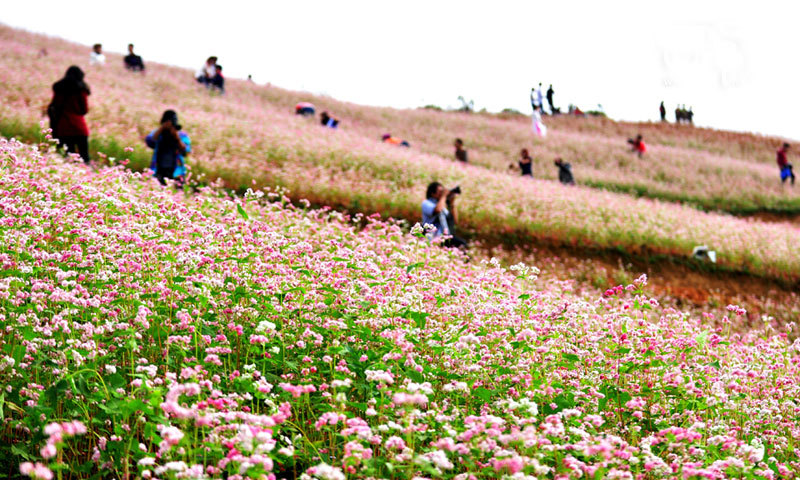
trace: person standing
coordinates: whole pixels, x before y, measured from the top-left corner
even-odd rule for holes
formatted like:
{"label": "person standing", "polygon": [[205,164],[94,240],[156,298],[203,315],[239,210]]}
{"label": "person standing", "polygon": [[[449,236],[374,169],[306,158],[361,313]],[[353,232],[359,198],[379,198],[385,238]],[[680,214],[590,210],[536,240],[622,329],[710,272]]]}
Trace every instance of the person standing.
{"label": "person standing", "polygon": [[565,185],[575,185],[574,177],[571,170],[571,164],[563,161],[560,157],[555,159],[554,163],[558,170],[558,177],[560,182]]}
{"label": "person standing", "polygon": [[550,84],[548,89],[546,93],[546,97],[550,108],[551,114],[554,114],[556,111],[553,100],[554,92],[552,84]]}
{"label": "person standing", "polygon": [[666,109],[663,101],[661,101],[659,109],[661,122],[666,122]]}
{"label": "person standing", "polygon": [[784,184],[787,178],[790,178],[791,183],[792,187],[795,183],[795,176],[793,172],[793,165],[788,162],[787,154],[790,147],[790,143],[784,143],[782,147],[778,150],[777,155],[777,163],[780,169],[780,173],[781,183]]}
{"label": "person standing", "polygon": [[91,66],[96,66],[94,65],[102,66],[105,64],[106,58],[102,51],[102,44],[98,43],[93,45],[93,49],[91,53],[90,52],[90,57],[89,62]]}
{"label": "person standing", "polygon": [[541,115],[541,107],[535,107],[532,116],[532,128],[535,134],[540,137],[545,137],[547,133],[547,129],[542,120]]}
{"label": "person standing", "polygon": [[456,160],[464,163],[468,163],[467,152],[464,148],[462,139],[456,138],[454,143],[455,151],[455,156]]}
{"label": "person standing", "polygon": [[90,160],[88,142],[89,129],[85,117],[89,109],[88,105],[89,87],[84,81],[84,73],[78,66],[70,66],[67,70],[64,77],[53,85],[53,97],[47,111],[53,136],[58,140],[59,146],[63,146],[68,153],[78,154],[87,165]]}
{"label": "person standing", "polygon": [[133,71],[144,71],[145,69],[142,58],[134,53],[134,44],[128,44],[128,55],[124,57],[124,65],[126,69]]}
{"label": "person standing", "polygon": [[148,146],[154,150],[151,163],[151,167],[157,179],[162,185],[166,185],[166,179],[176,179],[176,186],[180,186],[184,180],[185,172],[185,156],[191,152],[191,142],[189,136],[182,131],[182,127],[179,123],[177,113],[173,110],[167,110],[162,114],[161,126],[146,136],[145,141]]}

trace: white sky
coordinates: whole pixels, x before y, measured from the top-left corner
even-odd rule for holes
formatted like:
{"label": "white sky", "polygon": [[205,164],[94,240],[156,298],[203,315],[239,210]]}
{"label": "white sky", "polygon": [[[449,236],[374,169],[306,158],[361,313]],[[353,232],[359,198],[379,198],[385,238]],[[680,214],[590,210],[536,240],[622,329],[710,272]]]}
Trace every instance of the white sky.
{"label": "white sky", "polygon": [[630,120],[657,120],[659,100],[665,100],[670,120],[677,102],[693,107],[698,125],[800,138],[795,112],[800,111],[800,68],[794,60],[800,33],[795,25],[800,11],[800,0],[640,1],[467,1],[409,0],[402,2],[358,1],[227,1],[217,2],[140,0],[136,2],[26,0],[3,3],[0,22],[88,44],[102,42],[106,51],[123,52],[131,41],[143,59],[198,69],[208,55],[218,56],[228,78],[253,75],[255,82],[324,94],[361,104],[415,107],[427,104],[457,107],[459,94],[475,101],[475,107],[496,111],[509,107],[530,113],[529,90],[534,84],[554,85],[556,105],[565,111],[569,102],[588,110],[601,103],[611,118]]}

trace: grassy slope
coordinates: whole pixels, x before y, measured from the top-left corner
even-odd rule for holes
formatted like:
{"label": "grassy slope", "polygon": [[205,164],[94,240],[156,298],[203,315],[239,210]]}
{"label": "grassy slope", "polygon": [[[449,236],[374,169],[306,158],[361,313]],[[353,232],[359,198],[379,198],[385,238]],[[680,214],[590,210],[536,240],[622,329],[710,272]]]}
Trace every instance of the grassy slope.
{"label": "grassy slope", "polygon": [[[385,108],[369,108],[318,98],[312,99],[345,120],[341,131],[333,133],[313,127],[287,113],[296,100],[311,98],[305,94],[232,82],[231,91],[223,98],[210,98],[193,84],[187,70],[153,65],[144,79],[120,70],[113,55],[106,70],[88,72],[94,91],[91,121],[95,146],[120,159],[123,155],[121,145],[135,144],[154,124],[161,109],[177,105],[197,145],[193,160],[196,174],[221,179],[231,188],[276,184],[289,187],[297,198],[305,197],[315,203],[417,220],[419,193],[432,177],[463,184],[471,194],[463,198],[461,223],[476,234],[515,243],[528,243],[531,238],[596,248],[618,248],[633,254],[652,253],[683,256],[694,244],[706,242],[720,250],[721,264],[726,268],[794,279],[800,269],[791,253],[793,229],[736,221],[661,204],[629,201],[624,197],[579,188],[568,192],[551,182],[526,183],[493,170],[504,170],[508,154],[502,149],[515,149],[518,141],[530,142],[526,121],[421,111],[401,111]],[[3,132],[30,134],[41,109],[48,100],[48,86],[67,64],[85,59],[84,47],[3,28],[0,33],[6,47],[8,67],[0,71],[4,87]],[[582,153],[584,145],[604,144],[614,162],[616,140],[576,133],[575,122],[559,119],[565,126],[561,132],[557,122],[548,143],[537,142],[537,148],[547,149],[552,142]],[[419,154],[419,149],[447,155],[449,140],[456,135],[485,141],[473,150],[473,161],[490,169],[457,166],[437,155]],[[413,140],[415,148],[407,152],[382,146],[374,139],[386,130]],[[760,163],[723,158],[724,168],[768,169]],[[142,168],[148,164],[148,153],[139,146],[130,156],[134,167]],[[648,172],[622,150],[622,158],[637,175]],[[52,55],[36,61],[35,53],[46,44]],[[687,176],[675,179],[685,185],[695,177]]]}

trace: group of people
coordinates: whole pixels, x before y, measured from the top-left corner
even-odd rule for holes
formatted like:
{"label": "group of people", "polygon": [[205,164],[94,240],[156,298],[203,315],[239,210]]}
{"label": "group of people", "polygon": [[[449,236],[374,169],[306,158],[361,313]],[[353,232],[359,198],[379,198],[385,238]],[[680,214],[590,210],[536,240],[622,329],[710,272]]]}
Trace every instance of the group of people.
{"label": "group of people", "polygon": [[[128,44],[128,54],[123,59],[123,64],[125,68],[132,71],[143,72],[145,69],[144,63],[141,56],[134,53],[134,44]],[[93,45],[89,58],[89,64],[92,66],[103,66],[106,62],[106,57],[103,51],[102,44],[98,43]]]}
{"label": "group of people", "polygon": [[[295,107],[295,114],[307,117],[314,117],[316,110],[313,104],[309,102],[299,102]],[[323,111],[320,115],[320,124],[323,126],[334,129],[338,128],[339,123],[339,119],[334,117],[326,111]]]}
{"label": "group of people", "polygon": [[553,115],[560,113],[560,110],[555,107],[553,99],[554,95],[554,90],[552,84],[549,87],[546,92],[543,89],[542,83],[538,83],[538,87],[532,87],[530,95],[531,104],[534,111],[537,111],[541,114],[545,114],[544,107],[544,99],[546,99],[549,106],[550,114]]}
{"label": "group of people", "polygon": [[[85,116],[89,110],[88,99],[92,91],[84,80],[85,75],[80,67],[73,65],[68,68],[63,78],[53,84],[53,97],[47,108],[47,113],[53,137],[57,140],[59,147],[64,148],[67,153],[78,155],[87,166],[90,162],[89,147],[89,131]],[[145,142],[153,151],[150,168],[160,183],[165,186],[167,179],[175,180],[176,186],[181,186],[186,175],[185,158],[191,151],[191,142],[189,137],[182,129],[175,110],[167,110],[162,114],[160,126],[146,136]],[[143,63],[137,63],[143,69]]]}
{"label": "group of people", "polygon": [[202,84],[209,89],[224,93],[224,86],[225,80],[221,70],[223,70],[222,66],[218,64],[218,58],[215,56],[210,56],[197,72],[195,76],[197,82]]}
{"label": "group of people", "polygon": [[[675,117],[675,122],[679,124],[682,123],[693,124],[693,115],[692,107],[689,107],[687,110],[685,105],[678,105],[674,111]],[[666,116],[667,112],[663,101],[661,101],[659,108],[659,112],[661,121],[666,123],[667,119]]]}

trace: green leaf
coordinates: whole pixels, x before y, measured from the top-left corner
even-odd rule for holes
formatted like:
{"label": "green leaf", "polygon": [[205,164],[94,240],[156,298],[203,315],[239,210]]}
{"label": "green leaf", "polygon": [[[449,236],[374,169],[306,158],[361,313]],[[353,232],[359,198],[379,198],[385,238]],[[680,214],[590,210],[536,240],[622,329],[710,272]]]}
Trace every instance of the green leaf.
{"label": "green leaf", "polygon": [[424,262],[419,262],[408,265],[406,268],[407,273],[410,273],[414,268],[419,267],[424,265]]}
{"label": "green leaf", "polygon": [[705,347],[705,346],[707,342],[707,338],[709,334],[709,331],[704,331],[704,332],[698,335],[695,339],[698,344],[701,348]]}
{"label": "green leaf", "polygon": [[249,216],[247,213],[240,204],[237,203],[237,210],[240,215],[246,220],[249,220]]}
{"label": "green leaf", "polygon": [[480,388],[473,389],[473,394],[477,396],[487,403],[491,401],[491,397],[492,398],[496,392],[482,387],[478,387]]}

